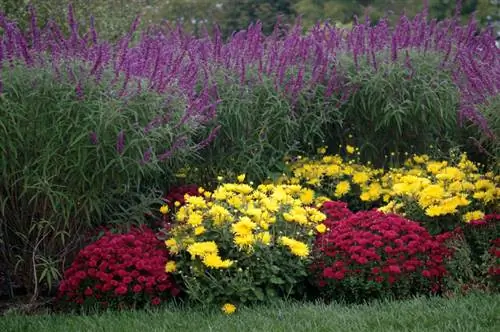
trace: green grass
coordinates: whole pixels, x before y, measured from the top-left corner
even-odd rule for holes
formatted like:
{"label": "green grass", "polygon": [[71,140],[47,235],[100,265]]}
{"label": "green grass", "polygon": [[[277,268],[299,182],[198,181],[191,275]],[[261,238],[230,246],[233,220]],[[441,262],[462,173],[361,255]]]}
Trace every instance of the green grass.
{"label": "green grass", "polygon": [[0,318],[0,331],[65,331],[171,331],[276,331],[382,331],[386,332],[393,331],[500,331],[500,295],[475,295],[451,299],[435,298],[419,298],[402,302],[380,302],[367,305],[347,306],[336,304],[286,303],[250,308],[240,308],[233,316],[226,316],[217,310],[211,309],[184,308],[173,306],[155,311],[109,312],[98,315],[52,315],[26,316],[11,314]]}

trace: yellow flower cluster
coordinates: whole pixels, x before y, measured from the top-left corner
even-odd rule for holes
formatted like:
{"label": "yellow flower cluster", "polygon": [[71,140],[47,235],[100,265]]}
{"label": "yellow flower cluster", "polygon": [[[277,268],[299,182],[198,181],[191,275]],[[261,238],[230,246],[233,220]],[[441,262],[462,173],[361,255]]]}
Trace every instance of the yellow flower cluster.
{"label": "yellow flower cluster", "polygon": [[308,246],[304,243],[293,239],[288,237],[283,236],[279,238],[279,240],[281,244],[287,246],[294,255],[301,257],[307,257],[309,254],[309,250]]}
{"label": "yellow flower cluster", "polygon": [[410,202],[418,204],[419,208],[423,210],[428,217],[436,217],[450,215],[455,215],[467,222],[484,216],[484,212],[473,209],[476,207],[485,209],[499,205],[500,195],[500,189],[497,185],[500,181],[500,176],[496,176],[490,172],[483,174],[479,172],[478,167],[467,158],[466,154],[462,154],[459,161],[455,163],[431,160],[427,155],[414,156],[406,161],[404,167],[390,170],[382,177],[382,183],[385,190],[384,200],[388,203],[382,209],[383,211],[404,212],[405,205]]}
{"label": "yellow flower cluster", "polygon": [[[203,190],[203,196],[185,196],[186,204],[178,209],[175,216],[177,224],[171,231],[171,238],[164,242],[170,251],[175,254],[186,252],[190,254],[191,260],[199,259],[207,268],[228,268],[236,264],[235,255],[225,256],[233,259],[222,259],[221,253],[240,252],[241,256],[251,254],[257,246],[272,247],[284,246],[294,255],[301,258],[308,257],[313,234],[324,233],[327,229],[322,223],[327,217],[317,209],[329,198],[316,196],[313,190],[294,184],[285,185],[263,184],[255,188],[245,183],[225,183],[220,185],[212,192]],[[244,177],[240,176],[238,181],[243,181]],[[231,239],[228,246],[226,239]]]}
{"label": "yellow flower cluster", "polygon": [[352,196],[358,197],[361,201],[378,203],[381,211],[399,213],[404,215],[409,205],[416,203],[426,216],[430,218],[449,215],[453,215],[467,222],[478,218],[487,209],[500,205],[500,176],[489,172],[481,174],[477,166],[467,158],[466,154],[462,154],[457,162],[431,160],[428,155],[415,155],[408,159],[402,167],[390,169],[386,171],[351,161],[346,161],[339,155],[324,155],[317,159],[302,158],[291,165],[293,177],[289,178],[283,177],[280,183],[303,184],[311,186],[317,190],[325,191],[336,199],[347,199]]}
{"label": "yellow flower cluster", "polygon": [[[291,165],[293,177],[289,178],[283,177],[280,182],[285,183],[310,185],[318,189],[324,189],[328,187],[329,194],[335,199],[340,199],[353,192],[355,185],[362,190],[359,194],[361,200],[366,201],[376,201],[382,197],[383,189],[380,181],[381,175],[385,172],[381,169],[378,169],[352,162],[345,162],[341,156],[337,155],[325,155],[319,160],[303,158]],[[350,147],[354,153],[354,148],[349,146]]]}

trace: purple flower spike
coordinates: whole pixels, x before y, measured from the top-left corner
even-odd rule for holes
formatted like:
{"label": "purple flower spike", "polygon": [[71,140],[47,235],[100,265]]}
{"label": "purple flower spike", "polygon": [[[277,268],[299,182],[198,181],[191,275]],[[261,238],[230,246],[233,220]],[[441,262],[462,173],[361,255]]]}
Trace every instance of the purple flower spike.
{"label": "purple flower spike", "polygon": [[96,145],[99,143],[98,137],[96,132],[94,131],[93,131],[89,133],[89,137],[91,144]]}
{"label": "purple flower spike", "polygon": [[117,137],[116,148],[117,153],[121,155],[123,153],[125,146],[125,135],[124,130],[121,130],[118,135]]}
{"label": "purple flower spike", "polygon": [[145,165],[146,163],[150,162],[152,154],[152,148],[150,147],[144,152],[143,157],[143,159],[141,161],[141,165]]}

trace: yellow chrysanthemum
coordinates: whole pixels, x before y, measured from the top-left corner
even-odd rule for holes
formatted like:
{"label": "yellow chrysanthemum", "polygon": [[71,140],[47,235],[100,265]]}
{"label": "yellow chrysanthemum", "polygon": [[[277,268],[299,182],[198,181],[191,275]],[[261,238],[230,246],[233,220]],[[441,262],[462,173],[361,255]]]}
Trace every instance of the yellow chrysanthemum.
{"label": "yellow chrysanthemum", "polygon": [[349,182],[347,181],[340,181],[336,186],[334,194],[337,197],[341,197],[348,193],[350,191],[351,187]]}
{"label": "yellow chrysanthemum", "polygon": [[203,220],[203,215],[199,213],[193,213],[189,215],[187,223],[193,227],[196,227],[202,224]]}
{"label": "yellow chrysanthemum", "polygon": [[191,254],[192,258],[199,257],[204,257],[209,255],[213,255],[218,253],[218,249],[217,244],[213,241],[208,241],[206,242],[197,242],[192,244],[187,247],[187,251]]}
{"label": "yellow chrysanthemum", "polygon": [[209,254],[208,254],[203,257],[203,264],[208,267],[217,269],[222,268],[228,268],[232,266],[233,262],[230,260],[222,260],[217,254],[213,253]]}
{"label": "yellow chrysanthemum", "polygon": [[327,228],[324,224],[320,224],[315,227],[318,233],[322,233],[321,234],[326,232]]}
{"label": "yellow chrysanthemum", "polygon": [[257,234],[256,237],[258,241],[266,245],[269,245],[271,241],[271,237],[270,233],[266,231],[267,232],[262,232]]}
{"label": "yellow chrysanthemum", "polygon": [[160,208],[160,212],[165,215],[166,214],[169,212],[169,207],[168,205],[164,205]]}
{"label": "yellow chrysanthemum", "polygon": [[167,247],[171,253],[178,253],[179,251],[179,246],[177,242],[174,238],[172,238],[165,241],[166,248]]}
{"label": "yellow chrysanthemum", "polygon": [[309,250],[308,245],[304,243],[293,239],[288,237],[283,236],[279,238],[279,242],[284,245],[288,247],[293,255],[303,258],[308,256],[309,254]]}
{"label": "yellow chrysanthemum", "polygon": [[240,221],[230,226],[234,234],[243,235],[251,234],[253,230],[257,227],[257,224],[250,219],[249,217],[245,216],[240,218]]}
{"label": "yellow chrysanthemum", "polygon": [[229,315],[234,313],[236,310],[236,306],[232,304],[228,303],[227,303],[222,306],[222,310],[225,314]]}
{"label": "yellow chrysanthemum", "polygon": [[206,230],[204,226],[199,226],[195,228],[194,232],[196,236],[200,235],[204,233],[205,233]]}
{"label": "yellow chrysanthemum", "polygon": [[300,195],[300,200],[301,200],[303,204],[308,205],[313,203],[315,194],[313,190],[309,189],[304,189]]}
{"label": "yellow chrysanthemum", "polygon": [[255,242],[255,238],[253,234],[249,233],[251,234],[237,235],[234,238],[234,242],[238,247],[243,248],[252,246]]}
{"label": "yellow chrysanthemum", "polygon": [[176,262],[174,261],[170,261],[166,263],[165,268],[165,272],[168,273],[175,272],[176,270]]}
{"label": "yellow chrysanthemum", "polygon": [[483,218],[485,214],[481,211],[477,210],[475,211],[468,212],[463,216],[463,220],[466,222],[474,221],[475,220],[479,220]]}

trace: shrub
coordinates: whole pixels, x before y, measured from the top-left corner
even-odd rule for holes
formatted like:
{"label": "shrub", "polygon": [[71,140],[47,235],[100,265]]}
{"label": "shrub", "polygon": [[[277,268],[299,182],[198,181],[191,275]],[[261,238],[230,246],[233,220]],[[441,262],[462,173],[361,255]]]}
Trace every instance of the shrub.
{"label": "shrub", "polygon": [[421,222],[434,234],[452,230],[472,220],[480,218],[486,213],[493,213],[498,211],[500,196],[500,191],[497,185],[499,176],[492,172],[481,172],[478,165],[470,161],[464,153],[453,160],[431,160],[428,155],[416,156],[409,159],[404,167],[391,170],[384,175],[382,182],[387,184],[388,194],[390,198],[388,204],[381,209],[403,214],[408,218]]}
{"label": "shrub", "polygon": [[196,302],[221,304],[226,303],[246,303],[270,301],[279,297],[293,297],[303,295],[314,235],[325,231],[326,227],[322,223],[326,216],[311,205],[318,202],[312,191],[299,186],[263,185],[254,188],[246,184],[225,183],[216,188],[213,192],[204,192],[204,197],[188,197],[185,204],[177,211],[175,224],[166,243],[176,263],[167,267],[167,271],[171,271],[181,280],[190,299]]}
{"label": "shrub", "polygon": [[[437,144],[446,149],[455,144],[459,144],[459,133],[461,129],[456,119],[456,114],[459,101],[459,89],[453,84],[451,72],[443,68],[438,71],[444,55],[436,52],[422,53],[412,50],[406,50],[406,56],[402,55],[395,61],[387,61],[388,55],[377,51],[377,68],[373,67],[371,58],[360,59],[357,68],[350,57],[341,57],[338,64],[344,69],[345,80],[354,91],[342,107],[344,131],[338,130],[332,132],[350,133],[355,139],[354,144],[359,147],[361,156],[365,160],[369,160],[378,166],[383,166],[387,161],[384,156],[394,152],[398,162],[403,162],[403,152],[412,151],[418,153],[426,153],[429,145]],[[335,138],[331,144],[345,143],[343,136]]]}
{"label": "shrub", "polygon": [[165,273],[165,266],[168,261],[168,252],[162,243],[149,228],[143,227],[141,229],[135,228],[124,234],[113,234],[108,231],[96,241],[81,250],[72,264],[64,273],[64,279],[60,283],[57,297],[62,307],[90,308],[132,308],[141,307],[147,304],[157,305],[180,293],[170,274]]}
{"label": "shrub", "polygon": [[352,211],[367,210],[381,205],[383,196],[385,192],[380,180],[384,170],[373,167],[371,163],[365,164],[361,163],[358,158],[353,156],[358,150],[348,144],[343,151],[343,155],[348,155],[343,158],[340,154],[330,155],[324,155],[312,158],[301,158],[293,161],[289,164],[291,176],[285,176],[284,181],[309,187],[316,191],[320,192],[333,199],[345,202]]}
{"label": "shrub", "polygon": [[352,302],[358,302],[378,298],[403,298],[416,294],[426,294],[439,292],[443,276],[447,273],[444,263],[450,252],[417,223],[395,215],[389,215],[373,210],[364,212],[359,212],[344,220],[339,221],[328,231],[316,240],[314,252],[314,262],[311,266],[313,281],[324,298]]}
{"label": "shrub", "polygon": [[428,155],[409,155],[403,166],[386,169],[375,168],[370,162],[362,163],[356,155],[356,148],[347,145],[343,153],[346,157],[339,155],[324,155],[312,158],[301,158],[290,163],[290,176],[284,176],[281,180],[286,183],[301,184],[327,196],[346,202],[352,211],[367,210],[375,207],[384,212],[393,212],[422,223],[433,235],[452,230],[485,214],[498,212],[500,197],[500,191],[497,184],[500,178],[495,172],[482,170],[478,164],[474,163],[464,154],[458,154],[452,151],[447,159],[433,159]]}
{"label": "shrub", "polygon": [[[446,260],[446,265],[448,273],[444,280],[444,288],[447,294],[451,295],[458,294],[466,294],[472,291],[484,291],[489,292],[498,290],[499,281],[498,278],[498,268],[499,264],[498,257],[498,238],[490,241],[487,240],[485,234],[482,236],[481,247],[486,249],[478,252],[475,241],[470,241],[470,230],[464,231],[466,227],[458,228],[452,232],[446,233],[437,237],[454,253]],[[486,226],[483,223],[479,232],[487,233],[489,229],[494,234],[494,229]]]}
{"label": "shrub", "polygon": [[[60,272],[79,244],[81,233],[92,224],[142,222],[146,211],[150,211],[153,199],[159,197],[154,191],[172,178],[176,170],[209,140],[195,142],[194,138],[204,127],[210,116],[201,117],[200,110],[206,107],[209,97],[202,93],[189,97],[178,92],[165,82],[161,87],[168,95],[168,99],[159,92],[159,84],[148,73],[146,67],[139,73],[137,67],[131,68],[136,61],[121,62],[121,52],[132,36],[134,28],[116,45],[111,45],[96,38],[86,38],[96,32],[92,29],[86,37],[81,37],[76,30],[74,19],[70,11],[69,19],[71,34],[65,37],[53,22],[43,29],[33,26],[29,34],[17,28],[15,24],[1,16],[0,25],[4,32],[0,45],[0,67],[1,83],[0,117],[2,121],[0,128],[0,232],[5,240],[5,254],[9,271],[28,292],[38,293],[40,284],[50,287],[60,276]],[[145,75],[150,78],[146,84]]]}
{"label": "shrub", "polygon": [[463,230],[464,236],[472,251],[473,261],[476,265],[480,265],[484,264],[483,257],[491,247],[491,243],[500,237],[500,214],[488,214],[480,219],[471,221],[467,224],[463,226]]}

